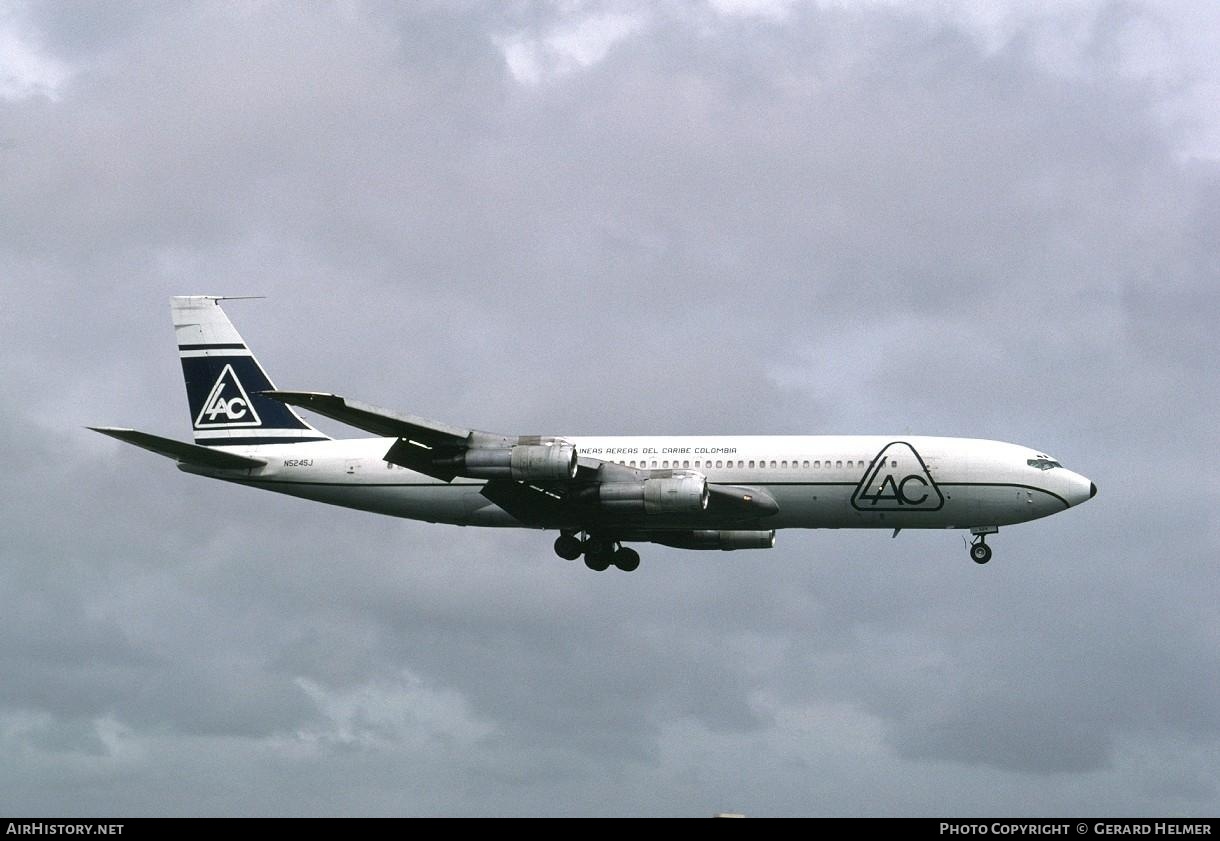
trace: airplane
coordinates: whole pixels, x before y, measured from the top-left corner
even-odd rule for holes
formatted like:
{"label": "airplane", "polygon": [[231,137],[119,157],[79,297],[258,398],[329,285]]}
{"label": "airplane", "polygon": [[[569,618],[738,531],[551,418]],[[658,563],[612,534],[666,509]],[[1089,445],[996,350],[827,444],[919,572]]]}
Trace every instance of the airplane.
{"label": "airplane", "polygon": [[[778,529],[863,528],[892,530],[895,538],[902,529],[968,529],[973,538],[967,549],[973,562],[986,565],[993,553],[985,538],[1005,526],[1047,517],[1095,497],[1096,485],[1043,451],[992,440],[904,435],[732,436],[574,436],[506,435],[454,426],[325,393],[277,390],[221,307],[224,296],[172,297],[171,310],[192,420],[194,444],[125,428],[88,428],[175,460],[184,472],[340,506],[435,523],[558,531],[554,553],[596,571],[638,569],[641,557],[628,543],[649,543],[694,550],[771,549]],[[293,407],[311,411],[374,436],[333,440],[309,424]]]}

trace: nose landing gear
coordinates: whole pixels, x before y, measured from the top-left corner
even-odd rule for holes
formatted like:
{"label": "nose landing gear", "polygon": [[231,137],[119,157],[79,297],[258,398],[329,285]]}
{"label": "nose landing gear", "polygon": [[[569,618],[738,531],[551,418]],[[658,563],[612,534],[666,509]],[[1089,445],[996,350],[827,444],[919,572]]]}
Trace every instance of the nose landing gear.
{"label": "nose landing gear", "polygon": [[992,557],[992,549],[984,543],[981,537],[971,544],[969,551],[971,559],[978,564],[986,564]]}
{"label": "nose landing gear", "polygon": [[998,527],[989,526],[987,527],[974,527],[969,530],[975,536],[968,549],[971,559],[977,564],[984,565],[992,559],[992,549],[985,542],[985,536],[998,533]]}

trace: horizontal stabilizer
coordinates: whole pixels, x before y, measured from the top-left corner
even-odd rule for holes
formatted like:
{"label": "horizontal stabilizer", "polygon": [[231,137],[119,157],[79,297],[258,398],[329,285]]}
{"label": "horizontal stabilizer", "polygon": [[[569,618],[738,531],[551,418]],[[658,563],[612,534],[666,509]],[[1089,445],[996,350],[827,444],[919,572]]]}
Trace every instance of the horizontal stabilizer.
{"label": "horizontal stabilizer", "polygon": [[326,393],[267,390],[262,395],[288,404],[305,408],[332,419],[379,436],[407,439],[431,448],[463,446],[472,431],[415,416],[400,413]]}
{"label": "horizontal stabilizer", "polygon": [[95,427],[87,427],[92,430],[153,452],[188,464],[221,469],[247,469],[265,466],[265,461],[222,451],[209,447],[183,442],[125,428]]}

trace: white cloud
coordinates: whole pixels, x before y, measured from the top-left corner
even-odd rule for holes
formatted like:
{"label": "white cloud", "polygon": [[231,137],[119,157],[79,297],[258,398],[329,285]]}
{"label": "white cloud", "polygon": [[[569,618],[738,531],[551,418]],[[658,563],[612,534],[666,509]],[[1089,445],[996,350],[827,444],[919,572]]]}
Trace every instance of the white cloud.
{"label": "white cloud", "polygon": [[607,13],[588,16],[560,23],[539,36],[525,31],[519,31],[496,39],[511,73],[519,83],[534,85],[589,67],[603,60],[613,46],[628,36],[640,30],[647,22],[642,14]]}
{"label": "white cloud", "polygon": [[719,14],[727,16],[746,17],[757,17],[778,21],[782,21],[787,17],[798,0],[709,0],[710,7]]}
{"label": "white cloud", "polygon": [[0,99],[19,100],[37,96],[44,96],[52,100],[58,100],[62,89],[72,76],[72,70],[68,64],[45,52],[31,35],[21,29],[13,19],[0,18]]}
{"label": "white cloud", "polygon": [[297,683],[325,716],[326,726],[303,729],[297,735],[302,741],[329,745],[356,745],[372,748],[396,749],[405,744],[419,744],[441,739],[452,744],[468,748],[493,732],[493,726],[472,715],[464,698],[456,691],[431,688],[417,676],[405,671],[396,682],[387,680],[338,691],[330,690],[316,682],[305,678],[298,679]]}
{"label": "white cloud", "polygon": [[[1180,166],[1150,78],[1190,80],[1206,62],[1185,10],[1120,17],[1107,37],[1089,35],[1100,4],[1031,8],[989,3],[972,24],[965,4],[735,5],[618,6],[604,3],[528,4],[161,5],[127,18],[97,4],[97,21],[46,3],[21,39],[81,70],[59,100],[0,101],[14,149],[0,149],[0,325],[12,350],[0,356],[9,474],[0,494],[9,529],[0,551],[0,743],[0,792],[20,810],[198,814],[491,814],[927,812],[1216,813],[1220,706],[1207,680],[1217,669],[1217,484],[1196,469],[1214,439],[1217,179],[1214,168]],[[281,386],[330,390],[458,423],[513,432],[934,432],[1004,438],[1046,448],[1097,480],[1102,493],[1087,507],[998,535],[996,561],[975,569],[954,533],[785,532],[771,553],[691,553],[650,546],[638,573],[596,575],[552,556],[547,535],[398,521],[182,475],[169,462],[82,430],[84,423],[127,423],[181,438],[188,422],[164,299],[174,293],[229,290],[270,296],[231,313]]]}

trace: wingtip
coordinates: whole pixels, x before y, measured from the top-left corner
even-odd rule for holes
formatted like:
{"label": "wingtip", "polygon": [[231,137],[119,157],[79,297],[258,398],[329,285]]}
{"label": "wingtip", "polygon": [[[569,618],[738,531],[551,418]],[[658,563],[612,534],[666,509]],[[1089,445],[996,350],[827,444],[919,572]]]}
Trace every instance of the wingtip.
{"label": "wingtip", "polygon": [[294,398],[297,398],[306,393],[286,390],[274,389],[270,389],[256,392],[261,396],[276,400],[285,403],[291,403]]}
{"label": "wingtip", "polygon": [[103,427],[85,426],[84,428],[102,434],[111,435],[117,432],[129,431],[124,428],[110,427]]}

